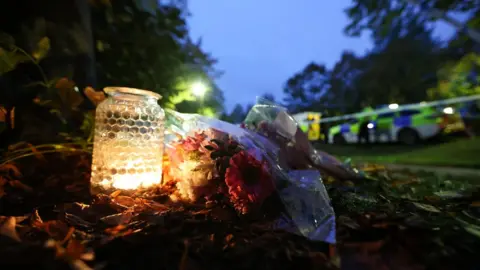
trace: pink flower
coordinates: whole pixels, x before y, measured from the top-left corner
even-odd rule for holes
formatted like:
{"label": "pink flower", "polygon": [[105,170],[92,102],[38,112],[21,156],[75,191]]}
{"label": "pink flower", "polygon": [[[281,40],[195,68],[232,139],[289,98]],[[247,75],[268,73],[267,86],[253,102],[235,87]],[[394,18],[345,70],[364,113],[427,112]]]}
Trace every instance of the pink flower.
{"label": "pink flower", "polygon": [[188,151],[199,150],[200,147],[207,137],[208,136],[204,133],[202,132],[198,132],[193,135],[194,136],[189,136],[184,139],[180,141],[180,143],[184,149]]}
{"label": "pink flower", "polygon": [[267,197],[271,195],[275,188],[272,178],[264,164],[259,161],[245,151],[241,151],[233,156],[230,160],[230,166],[227,168],[225,176],[225,182],[228,187],[231,202],[238,211],[243,214],[247,213],[253,206],[262,204]]}

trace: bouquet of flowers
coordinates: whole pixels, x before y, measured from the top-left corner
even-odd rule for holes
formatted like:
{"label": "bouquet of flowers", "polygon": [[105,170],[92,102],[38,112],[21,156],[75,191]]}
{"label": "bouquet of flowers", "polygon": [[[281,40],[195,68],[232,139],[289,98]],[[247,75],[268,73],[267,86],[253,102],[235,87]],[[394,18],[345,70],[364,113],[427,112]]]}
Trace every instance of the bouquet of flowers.
{"label": "bouquet of flowers", "polygon": [[260,205],[271,195],[275,188],[272,176],[265,161],[257,159],[232,136],[215,128],[210,128],[203,130],[195,130],[192,135],[172,142],[167,149],[168,159],[165,169],[164,178],[164,184],[169,185],[175,184],[176,189],[171,198],[175,201],[186,201],[195,202],[200,200],[225,199],[241,214],[247,214]]}
{"label": "bouquet of flowers", "polygon": [[[231,206],[242,217],[270,219],[273,228],[280,228],[295,232],[314,240],[335,242],[335,226],[333,209],[322,181],[318,159],[322,158],[307,141],[302,141],[302,134],[294,121],[287,122],[281,119],[291,119],[287,112],[278,106],[274,106],[262,111],[263,105],[257,104],[249,114],[243,127],[198,115],[182,114],[172,111],[167,112],[167,135],[166,150],[167,158],[164,164],[164,176],[162,185],[171,188],[170,198],[174,201],[185,203],[220,203]],[[254,117],[259,121],[255,123],[250,120]],[[343,176],[350,174],[345,168]]]}

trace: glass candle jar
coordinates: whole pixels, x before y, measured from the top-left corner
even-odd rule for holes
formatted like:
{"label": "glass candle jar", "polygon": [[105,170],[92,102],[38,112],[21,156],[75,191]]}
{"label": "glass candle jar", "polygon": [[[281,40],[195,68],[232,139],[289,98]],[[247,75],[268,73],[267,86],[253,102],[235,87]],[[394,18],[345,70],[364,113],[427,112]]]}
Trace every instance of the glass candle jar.
{"label": "glass candle jar", "polygon": [[156,102],[162,97],[156,93],[144,90],[121,87],[109,87],[104,89],[108,96],[104,101],[97,106],[96,112],[91,181],[91,190],[93,194],[102,193],[107,194],[119,189],[124,190],[133,190],[147,188],[160,183],[162,175],[162,165],[164,146],[164,127],[165,115],[163,110]]}

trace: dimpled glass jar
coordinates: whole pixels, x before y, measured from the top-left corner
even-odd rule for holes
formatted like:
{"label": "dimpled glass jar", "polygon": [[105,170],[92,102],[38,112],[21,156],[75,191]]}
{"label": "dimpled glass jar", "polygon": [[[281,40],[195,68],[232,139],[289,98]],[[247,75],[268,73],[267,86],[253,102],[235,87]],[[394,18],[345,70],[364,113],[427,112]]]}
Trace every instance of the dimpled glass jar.
{"label": "dimpled glass jar", "polygon": [[162,175],[162,163],[164,147],[164,124],[165,116],[164,112],[157,102],[161,98],[160,94],[144,90],[121,87],[108,87],[103,90],[109,95],[106,100],[99,104],[96,110],[94,141],[92,163],[91,186],[92,194],[104,193],[108,194],[116,190],[136,190],[150,187],[160,183]]}

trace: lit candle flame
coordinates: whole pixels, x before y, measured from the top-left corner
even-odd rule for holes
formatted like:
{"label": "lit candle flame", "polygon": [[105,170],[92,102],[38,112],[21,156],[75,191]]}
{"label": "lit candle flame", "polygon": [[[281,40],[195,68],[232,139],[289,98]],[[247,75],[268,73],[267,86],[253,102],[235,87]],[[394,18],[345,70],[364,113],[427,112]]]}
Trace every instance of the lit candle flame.
{"label": "lit candle flame", "polygon": [[144,171],[132,173],[128,173],[129,169],[134,168],[133,164],[142,164],[141,160],[135,160],[127,163],[127,164],[124,168],[126,169],[126,173],[122,174],[115,174],[111,176],[111,180],[105,179],[99,183],[106,189],[112,187],[116,189],[131,190],[141,188],[148,188],[160,184],[161,180],[162,174],[160,169],[155,171]]}

